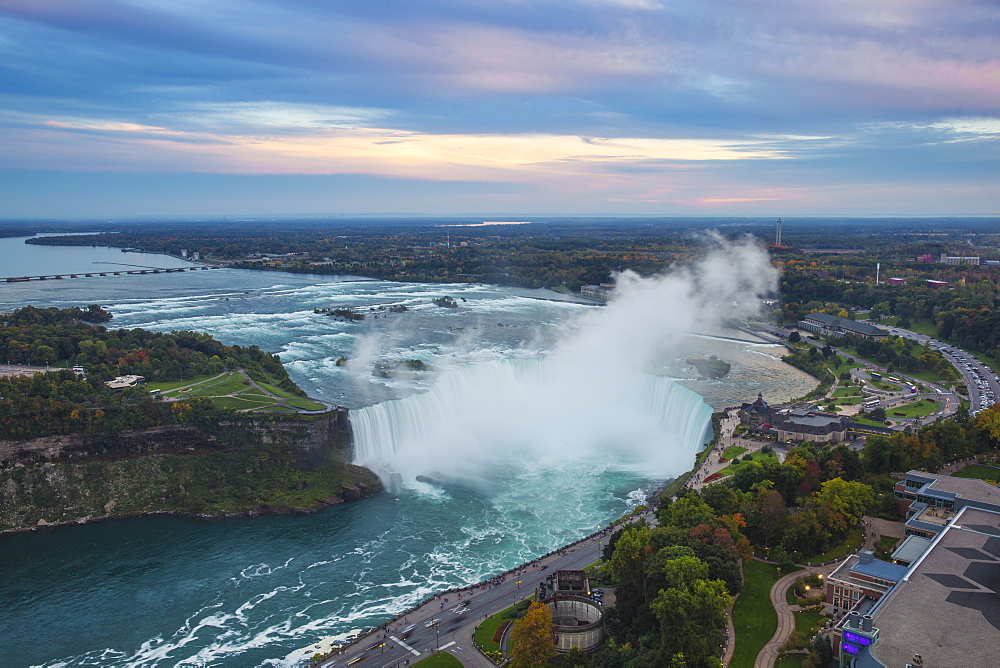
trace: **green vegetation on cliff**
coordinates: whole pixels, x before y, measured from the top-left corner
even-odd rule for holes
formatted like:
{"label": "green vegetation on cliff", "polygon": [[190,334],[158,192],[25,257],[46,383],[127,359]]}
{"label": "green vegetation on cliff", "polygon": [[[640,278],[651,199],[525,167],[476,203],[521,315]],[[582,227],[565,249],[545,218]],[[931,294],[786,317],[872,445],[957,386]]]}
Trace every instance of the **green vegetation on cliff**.
{"label": "green vegetation on cliff", "polygon": [[194,454],[155,454],[107,460],[59,461],[15,466],[0,470],[0,531],[81,520],[135,515],[156,512],[177,512],[212,515],[245,513],[303,511],[371,494],[381,488],[377,477],[368,470],[331,458],[310,471],[296,468],[294,452],[288,447],[276,444],[237,451],[213,451]]}
{"label": "green vegetation on cliff", "polygon": [[157,383],[187,379],[242,369],[250,379],[262,385],[275,386],[291,398],[305,395],[288,376],[278,357],[254,347],[226,346],[206,334],[181,330],[165,334],[138,329],[114,330],[84,322],[79,318],[107,321],[112,316],[95,305],[84,309],[74,308],[65,309],[25,307],[0,317],[0,359],[20,364],[82,366],[87,374],[83,378],[70,371],[56,371],[27,378],[0,378],[0,439],[24,439],[57,434],[84,433],[106,433],[165,425],[209,422],[223,415],[210,400],[196,398],[167,403],[156,401],[141,386],[113,392],[104,382],[117,376],[135,374]]}
{"label": "green vegetation on cliff", "polygon": [[[112,315],[95,305],[85,309],[24,308],[0,317],[0,356],[24,364],[59,364],[83,366],[84,374],[63,369],[22,377],[0,378],[0,532],[42,525],[162,512],[220,515],[238,513],[305,511],[378,492],[382,488],[374,473],[345,462],[350,438],[344,410],[296,416],[296,410],[323,411],[326,405],[305,399],[277,358],[254,347],[225,346],[207,335],[194,332],[155,333],[139,329],[111,330],[82,321],[108,321]],[[104,381],[127,374],[144,375],[162,396],[154,396],[141,385],[113,392]],[[273,408],[271,413],[235,413],[234,408]]]}

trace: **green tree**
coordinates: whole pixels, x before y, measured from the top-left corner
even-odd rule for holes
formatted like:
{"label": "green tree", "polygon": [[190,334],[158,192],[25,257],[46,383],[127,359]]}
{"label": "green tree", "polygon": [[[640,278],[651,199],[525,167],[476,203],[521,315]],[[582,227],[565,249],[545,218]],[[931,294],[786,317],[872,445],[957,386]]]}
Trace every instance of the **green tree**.
{"label": "green tree", "polygon": [[552,630],[552,615],[550,609],[544,604],[536,601],[531,603],[524,618],[516,622],[512,634],[512,665],[516,668],[544,668],[556,653]]}
{"label": "green tree", "polygon": [[821,502],[828,503],[845,517],[850,525],[857,525],[874,502],[874,492],[871,486],[858,482],[848,482],[838,477],[822,483],[822,490],[816,495]]}

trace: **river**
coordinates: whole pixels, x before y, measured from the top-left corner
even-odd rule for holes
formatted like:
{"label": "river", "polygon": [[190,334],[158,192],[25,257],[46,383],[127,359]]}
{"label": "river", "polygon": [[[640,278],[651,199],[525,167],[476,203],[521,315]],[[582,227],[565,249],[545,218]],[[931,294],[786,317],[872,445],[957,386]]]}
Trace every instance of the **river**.
{"label": "river", "polygon": [[[414,481],[417,471],[447,468],[442,462],[406,460],[404,483],[392,492],[309,515],[202,521],[172,516],[113,521],[0,537],[0,666],[210,665],[215,666],[285,665],[290,652],[325,636],[382,622],[438,590],[483,579],[593,531],[640,502],[647,491],[689,468],[710,410],[754,398],[759,390],[771,402],[801,395],[815,384],[810,378],[780,362],[781,349],[769,344],[690,336],[676,356],[714,354],[734,365],[722,381],[683,380],[692,392],[652,377],[672,409],[652,416],[648,431],[629,431],[629,448],[617,448],[613,429],[594,436],[556,427],[542,439],[499,430],[496,443],[471,438],[451,445],[446,457],[476,452],[477,481],[444,476],[434,484]],[[0,284],[0,311],[31,303],[42,306],[102,304],[116,315],[110,326],[206,331],[227,344],[254,345],[279,354],[294,380],[311,395],[365,411],[399,401],[456,403],[462,390],[442,390],[437,379],[448,377],[456,389],[469,380],[508,374],[511,360],[539,361],[584,318],[603,309],[546,291],[475,285],[442,286],[226,269],[217,271]],[[531,432],[582,403],[605,424],[632,405],[587,386],[576,402],[535,405]],[[386,378],[370,372],[374,363],[422,359],[429,371]],[[369,315],[363,322],[348,324],[313,309],[350,305]],[[59,248],[83,266],[107,249]],[[0,258],[21,252],[24,240],[0,238]],[[443,294],[456,298],[458,309],[438,308],[430,300]],[[683,435],[675,427],[689,415],[701,415]],[[160,256],[143,255],[149,266],[159,266]],[[406,305],[406,312],[390,312],[388,305]]]}

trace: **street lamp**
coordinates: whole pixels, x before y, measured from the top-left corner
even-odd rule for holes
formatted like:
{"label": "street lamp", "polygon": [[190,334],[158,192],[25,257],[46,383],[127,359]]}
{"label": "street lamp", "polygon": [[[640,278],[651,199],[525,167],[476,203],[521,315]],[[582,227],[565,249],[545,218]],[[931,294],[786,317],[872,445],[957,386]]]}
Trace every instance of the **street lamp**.
{"label": "street lamp", "polygon": [[435,627],[436,639],[435,651],[439,651],[439,627]]}

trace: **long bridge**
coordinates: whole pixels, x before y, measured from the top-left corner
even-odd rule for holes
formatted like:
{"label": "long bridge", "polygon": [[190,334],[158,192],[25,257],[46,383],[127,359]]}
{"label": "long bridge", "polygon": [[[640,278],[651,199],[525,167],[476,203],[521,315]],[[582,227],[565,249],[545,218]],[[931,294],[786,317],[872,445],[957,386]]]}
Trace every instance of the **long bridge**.
{"label": "long bridge", "polygon": [[[187,267],[173,267],[169,268],[122,264],[123,267],[133,267],[129,269],[111,270],[57,274],[47,274],[10,277],[0,277],[0,282],[14,283],[31,281],[73,279],[82,278],[127,275],[139,275],[169,273],[174,273],[225,268],[224,265],[203,265]],[[119,264],[117,263],[103,263],[107,264]]]}

